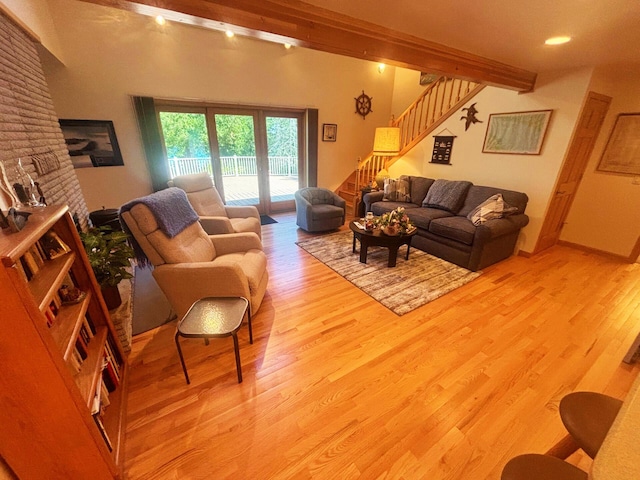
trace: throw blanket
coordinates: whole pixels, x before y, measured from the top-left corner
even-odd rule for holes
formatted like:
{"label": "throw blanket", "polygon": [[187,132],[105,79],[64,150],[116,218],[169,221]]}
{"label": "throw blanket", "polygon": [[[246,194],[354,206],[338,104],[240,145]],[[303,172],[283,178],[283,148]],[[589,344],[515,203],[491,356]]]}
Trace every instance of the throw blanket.
{"label": "throw blanket", "polygon": [[423,202],[423,206],[445,210],[457,214],[464,202],[468,190],[472,184],[467,181],[454,181],[437,179],[430,188]]}
{"label": "throw blanket", "polygon": [[120,222],[125,232],[129,235],[138,263],[139,267],[146,267],[149,263],[148,259],[128,228],[122,217],[122,213],[129,211],[134,206],[138,204],[144,204],[151,210],[158,224],[160,230],[170,238],[174,237],[192,224],[198,221],[198,215],[193,209],[187,198],[186,193],[181,189],[175,187],[171,187],[154,193],[150,195],[136,199],[122,206],[119,211]]}

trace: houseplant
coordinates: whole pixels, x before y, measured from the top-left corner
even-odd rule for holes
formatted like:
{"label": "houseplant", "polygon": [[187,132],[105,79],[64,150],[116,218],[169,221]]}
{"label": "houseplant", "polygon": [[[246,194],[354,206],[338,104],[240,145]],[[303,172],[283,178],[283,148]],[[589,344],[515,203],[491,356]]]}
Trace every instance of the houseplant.
{"label": "houseplant", "polygon": [[130,271],[131,265],[130,261],[134,256],[134,252],[128,241],[128,236],[124,231],[114,230],[108,226],[90,228],[85,232],[80,233],[89,261],[97,280],[101,287],[105,302],[110,310],[116,308],[121,304],[121,300],[117,285],[123,280],[132,278]]}

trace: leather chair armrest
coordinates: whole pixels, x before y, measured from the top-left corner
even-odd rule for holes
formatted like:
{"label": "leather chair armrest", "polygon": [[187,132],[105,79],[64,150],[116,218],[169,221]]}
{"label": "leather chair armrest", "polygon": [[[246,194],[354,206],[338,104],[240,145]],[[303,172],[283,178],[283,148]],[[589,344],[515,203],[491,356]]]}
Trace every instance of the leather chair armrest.
{"label": "leather chair armrest", "polygon": [[253,206],[225,206],[225,210],[229,218],[248,218],[252,217],[259,220],[260,216],[257,208]]}
{"label": "leather chair armrest", "polygon": [[230,221],[227,217],[217,216],[200,216],[199,219],[200,223],[207,234],[211,235],[215,235],[233,233],[233,228]]}
{"label": "leather chair armrest", "polygon": [[252,232],[247,232],[243,233],[236,233],[224,235],[209,235],[216,251],[216,255],[222,255],[239,252],[245,252],[249,250],[264,250],[258,235]]}

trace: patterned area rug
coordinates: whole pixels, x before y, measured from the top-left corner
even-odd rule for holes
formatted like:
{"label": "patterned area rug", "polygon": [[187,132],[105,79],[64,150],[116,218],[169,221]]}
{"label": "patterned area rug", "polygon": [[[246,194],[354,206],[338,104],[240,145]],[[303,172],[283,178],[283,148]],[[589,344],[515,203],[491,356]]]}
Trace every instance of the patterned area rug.
{"label": "patterned area rug", "polygon": [[473,272],[428,254],[412,247],[409,260],[405,260],[406,247],[401,247],[398,253],[397,266],[393,268],[387,267],[388,249],[381,247],[372,247],[368,248],[367,264],[359,263],[359,242],[356,241],[356,253],[352,253],[352,244],[353,234],[349,232],[341,232],[296,243],[302,248],[399,316],[403,315],[471,281],[479,276],[481,272]]}

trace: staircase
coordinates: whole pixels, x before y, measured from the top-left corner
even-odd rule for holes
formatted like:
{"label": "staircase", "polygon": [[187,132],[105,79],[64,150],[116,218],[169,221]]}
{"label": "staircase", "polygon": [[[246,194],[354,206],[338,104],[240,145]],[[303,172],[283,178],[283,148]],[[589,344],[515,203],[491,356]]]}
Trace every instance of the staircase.
{"label": "staircase", "polygon": [[391,122],[391,126],[400,127],[400,150],[396,157],[376,156],[371,153],[359,162],[356,170],[341,184],[336,193],[347,201],[347,218],[357,216],[357,205],[360,200],[360,187],[370,184],[380,170],[388,168],[421,141],[483,89],[485,85],[465,80],[449,77],[441,76],[427,87],[421,95],[396,119]]}

